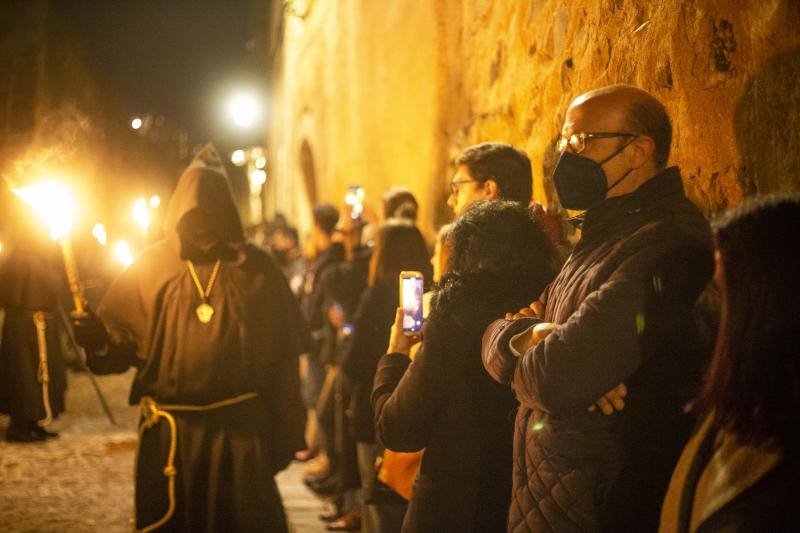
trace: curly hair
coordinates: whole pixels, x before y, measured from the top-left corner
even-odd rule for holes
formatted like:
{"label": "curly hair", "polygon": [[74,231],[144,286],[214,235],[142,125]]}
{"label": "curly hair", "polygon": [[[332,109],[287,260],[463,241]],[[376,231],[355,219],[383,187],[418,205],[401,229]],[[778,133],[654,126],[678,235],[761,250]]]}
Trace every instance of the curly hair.
{"label": "curly hair", "polygon": [[527,208],[516,202],[501,200],[490,200],[475,202],[454,224],[447,238],[450,254],[448,269],[463,275],[484,272],[494,272],[535,271],[543,274],[552,272],[554,251],[552,245],[540,223]]}
{"label": "curly hair", "polygon": [[555,250],[540,223],[528,210],[517,202],[497,200],[478,201],[455,222],[446,239],[450,252],[447,264],[447,272],[439,283],[439,288],[432,303],[431,317],[445,315],[450,316],[465,328],[483,330],[489,322],[506,311],[526,306],[537,297],[554,276],[556,271],[554,267]]}

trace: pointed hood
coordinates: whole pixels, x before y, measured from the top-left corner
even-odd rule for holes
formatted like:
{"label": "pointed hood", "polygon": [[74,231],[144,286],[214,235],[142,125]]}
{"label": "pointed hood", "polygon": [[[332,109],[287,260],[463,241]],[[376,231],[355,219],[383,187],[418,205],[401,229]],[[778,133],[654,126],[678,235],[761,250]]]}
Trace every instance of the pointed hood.
{"label": "pointed hood", "polygon": [[245,240],[241,219],[235,204],[228,176],[221,159],[213,145],[209,143],[198,153],[181,176],[167,208],[165,220],[165,235],[174,248],[180,251],[181,257],[185,258],[197,251],[192,238],[193,233],[197,231],[211,231],[203,237],[210,240],[201,252],[207,252],[209,248],[223,246],[233,249],[241,247]]}

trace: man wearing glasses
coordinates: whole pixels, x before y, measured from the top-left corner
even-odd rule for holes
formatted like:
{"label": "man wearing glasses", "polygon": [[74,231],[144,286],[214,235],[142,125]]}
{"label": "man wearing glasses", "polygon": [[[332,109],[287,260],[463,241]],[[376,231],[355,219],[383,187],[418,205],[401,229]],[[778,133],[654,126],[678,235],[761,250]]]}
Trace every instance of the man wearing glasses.
{"label": "man wearing glasses", "polygon": [[451,193],[447,202],[457,217],[473,203],[480,200],[502,199],[521,203],[527,207],[532,197],[532,177],[530,161],[524,152],[508,144],[496,142],[486,142],[467,148],[456,161],[457,170],[450,184]]}
{"label": "man wearing glasses", "polygon": [[552,176],[562,207],[583,211],[581,238],[559,274],[543,293],[541,301],[491,324],[484,334],[483,365],[498,382],[511,384],[521,404],[516,424],[513,498],[508,530],[655,531],[670,474],[693,424],[683,409],[699,377],[706,354],[691,312],[695,301],[713,273],[709,224],[685,196],[678,167],[667,167],[671,141],[671,125],[665,108],[652,95],[636,87],[615,85],[580,95],[569,107],[558,146],[562,153]]}

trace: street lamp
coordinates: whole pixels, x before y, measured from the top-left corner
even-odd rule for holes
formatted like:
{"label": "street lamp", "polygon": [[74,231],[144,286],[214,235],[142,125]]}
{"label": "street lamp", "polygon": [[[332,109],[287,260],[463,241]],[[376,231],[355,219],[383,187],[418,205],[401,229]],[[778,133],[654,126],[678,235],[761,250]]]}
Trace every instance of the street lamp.
{"label": "street lamp", "polygon": [[254,94],[247,92],[238,92],[228,101],[227,108],[229,117],[236,126],[243,129],[250,129],[259,117],[261,111],[258,99]]}
{"label": "street lamp", "polygon": [[137,117],[131,121],[131,125],[132,129],[137,130],[141,128],[143,124],[143,122],[141,118]]}

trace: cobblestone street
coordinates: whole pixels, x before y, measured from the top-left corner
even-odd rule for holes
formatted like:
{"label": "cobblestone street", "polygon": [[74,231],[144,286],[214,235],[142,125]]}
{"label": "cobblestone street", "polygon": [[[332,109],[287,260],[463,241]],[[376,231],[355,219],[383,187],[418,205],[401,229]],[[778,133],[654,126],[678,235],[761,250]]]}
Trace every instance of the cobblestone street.
{"label": "cobblestone street", "polygon": [[[67,410],[48,428],[60,432],[60,437],[40,443],[24,444],[6,442],[4,437],[9,418],[0,415],[0,531],[5,532],[129,532],[132,526],[133,490],[133,464],[136,445],[136,422],[139,410],[126,404],[132,374],[95,377],[110,405],[118,425],[112,426],[104,414],[86,373],[72,373],[68,374]],[[295,464],[277,477],[290,522],[291,531],[299,533],[325,531],[316,517],[321,510],[321,502],[304,487],[301,478],[303,465]]]}

